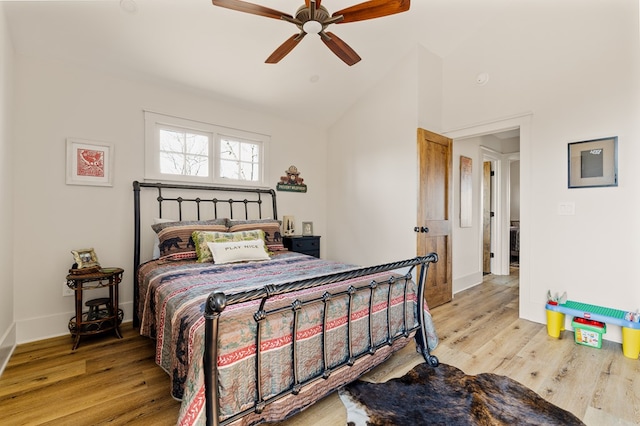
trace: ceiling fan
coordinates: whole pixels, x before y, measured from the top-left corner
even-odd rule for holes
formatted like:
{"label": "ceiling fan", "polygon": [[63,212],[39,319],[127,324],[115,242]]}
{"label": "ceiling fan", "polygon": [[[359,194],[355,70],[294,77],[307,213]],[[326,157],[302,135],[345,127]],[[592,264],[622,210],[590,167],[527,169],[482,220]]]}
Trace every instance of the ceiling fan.
{"label": "ceiling fan", "polygon": [[305,0],[305,4],[298,9],[294,16],[259,5],[239,0],[212,0],[213,5],[262,16],[286,21],[295,24],[300,31],[289,38],[281,45],[267,58],[266,63],[277,63],[293,50],[302,39],[308,34],[318,34],[326,46],[343,61],[349,66],[353,65],[361,60],[360,56],[346,43],[333,33],[324,31],[331,24],[336,24],[360,21],[386,16],[406,11],[410,8],[410,0],[374,0],[366,1],[330,14],[326,8],[321,5],[321,0]]}

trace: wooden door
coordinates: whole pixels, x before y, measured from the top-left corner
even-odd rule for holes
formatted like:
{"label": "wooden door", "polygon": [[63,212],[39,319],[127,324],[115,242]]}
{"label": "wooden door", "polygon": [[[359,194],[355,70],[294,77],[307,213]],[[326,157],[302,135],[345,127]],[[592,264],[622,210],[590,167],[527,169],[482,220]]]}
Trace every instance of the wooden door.
{"label": "wooden door", "polygon": [[419,186],[417,221],[417,243],[418,257],[434,251],[439,256],[439,262],[430,265],[425,293],[426,300],[430,307],[439,306],[452,300],[452,206],[452,140],[443,136],[418,128]]}
{"label": "wooden door", "polygon": [[483,196],[482,200],[483,206],[483,275],[490,274],[491,272],[491,224],[492,220],[491,209],[492,186],[491,171],[491,162],[485,161],[483,164]]}

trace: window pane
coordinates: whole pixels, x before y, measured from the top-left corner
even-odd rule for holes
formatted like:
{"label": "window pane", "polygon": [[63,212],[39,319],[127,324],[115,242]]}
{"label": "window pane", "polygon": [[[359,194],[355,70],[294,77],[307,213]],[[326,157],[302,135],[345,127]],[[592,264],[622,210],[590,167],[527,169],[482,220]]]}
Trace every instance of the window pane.
{"label": "window pane", "polygon": [[247,143],[243,143],[241,147],[241,154],[240,158],[242,161],[255,162],[258,160],[259,152],[259,146],[255,144]]}
{"label": "window pane", "polygon": [[175,174],[177,175],[181,174],[184,167],[183,160],[182,156],[165,152],[161,152],[160,155],[160,169],[161,173],[171,174]]}
{"label": "window pane", "polygon": [[209,151],[209,137],[198,134],[175,130],[160,129],[160,172],[164,174],[205,177],[209,175],[208,163]]}
{"label": "window pane", "polygon": [[209,138],[207,136],[196,134],[186,134],[186,152],[193,154],[208,155],[209,142]]}
{"label": "window pane", "polygon": [[240,142],[227,140],[228,139],[221,139],[221,159],[239,160],[240,156]]}
{"label": "window pane", "polygon": [[187,155],[185,158],[185,162],[186,166],[185,170],[185,174],[193,176],[205,177],[209,176],[208,163],[208,158],[204,156]]}
{"label": "window pane", "polygon": [[207,177],[209,175],[208,170],[208,158],[204,156],[184,155],[179,153],[161,152],[160,155],[160,169],[161,173],[166,174]]}
{"label": "window pane", "polygon": [[259,169],[257,164],[249,163],[244,163],[244,162],[240,164],[241,174],[241,179],[249,181],[259,181]]}
{"label": "window pane", "polygon": [[260,181],[259,166],[261,145],[255,143],[222,138],[220,142],[220,176],[224,178],[255,182]]}
{"label": "window pane", "polygon": [[163,151],[181,152],[183,145],[183,133],[176,132],[167,130],[160,130],[160,150]]}
{"label": "window pane", "polygon": [[239,171],[238,162],[236,161],[220,160],[220,175],[222,178],[233,179],[237,180],[240,179],[239,175]]}

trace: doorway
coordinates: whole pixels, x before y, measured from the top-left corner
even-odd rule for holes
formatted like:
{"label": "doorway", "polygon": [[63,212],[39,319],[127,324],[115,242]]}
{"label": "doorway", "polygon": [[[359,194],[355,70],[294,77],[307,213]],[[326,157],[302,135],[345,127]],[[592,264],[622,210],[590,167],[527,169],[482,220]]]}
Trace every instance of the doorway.
{"label": "doorway", "polygon": [[[494,188],[496,208],[491,235],[491,249],[494,254],[492,261],[492,273],[499,275],[508,275],[510,270],[510,245],[511,185],[506,178],[510,173],[511,163],[519,160],[519,190],[517,195],[519,199],[519,271],[520,296],[519,307],[520,311],[529,309],[530,304],[529,295],[531,283],[529,275],[528,218],[528,196],[530,188],[528,158],[530,150],[531,114],[522,115],[445,132],[443,133],[454,140],[454,146],[459,146],[466,139],[509,132],[519,135],[519,152],[506,152],[488,153],[495,156],[494,167]],[[481,283],[482,279],[483,262],[482,253],[483,249],[482,226],[478,225],[477,233],[477,272],[456,273],[454,261],[454,293]],[[482,170],[485,158],[480,154],[478,170]],[[482,203],[478,203],[477,212],[482,218]],[[454,245],[454,260],[458,250]],[[481,184],[479,182],[477,188],[480,193]],[[477,175],[480,180],[481,171]]]}
{"label": "doorway", "polygon": [[494,214],[495,209],[492,204],[493,196],[493,184],[494,168],[491,161],[483,160],[481,192],[482,191],[481,199],[482,207],[482,276],[487,275],[491,273],[492,262],[491,261],[493,257],[492,232],[495,228],[493,224]]}
{"label": "doorway", "polygon": [[511,229],[513,223],[519,223],[519,217],[513,214],[519,212],[520,197],[514,197],[512,189],[514,186],[513,182],[519,183],[519,176],[512,176],[512,159],[519,158],[519,129],[480,136],[480,148],[483,165],[480,206],[482,221],[482,252],[483,274],[491,273],[495,275],[510,275],[511,254],[516,247],[512,246]]}

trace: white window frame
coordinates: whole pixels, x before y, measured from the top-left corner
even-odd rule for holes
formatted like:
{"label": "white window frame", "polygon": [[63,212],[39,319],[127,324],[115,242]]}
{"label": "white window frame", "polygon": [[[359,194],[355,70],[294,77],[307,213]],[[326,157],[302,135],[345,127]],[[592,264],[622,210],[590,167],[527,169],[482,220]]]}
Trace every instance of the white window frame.
{"label": "white window frame", "polygon": [[[145,123],[145,166],[144,179],[152,181],[192,183],[260,187],[267,187],[268,167],[268,156],[270,137],[262,134],[230,128],[208,123],[166,115],[149,111],[144,111]],[[189,176],[161,173],[160,168],[160,129],[181,129],[195,133],[207,135],[209,139],[209,177]],[[236,139],[240,142],[249,143],[254,143],[260,146],[259,176],[257,181],[252,181],[224,178],[220,177],[220,156],[221,138]]]}

